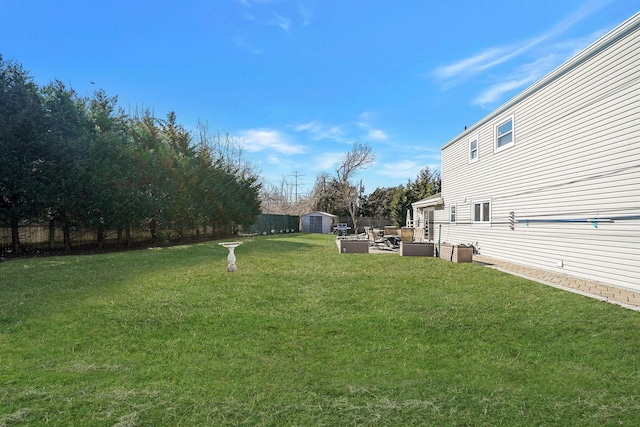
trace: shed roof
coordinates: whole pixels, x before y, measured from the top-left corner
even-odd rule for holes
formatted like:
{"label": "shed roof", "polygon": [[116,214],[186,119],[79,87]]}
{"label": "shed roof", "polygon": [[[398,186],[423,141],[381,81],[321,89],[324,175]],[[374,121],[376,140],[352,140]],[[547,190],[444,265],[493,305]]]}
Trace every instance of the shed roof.
{"label": "shed roof", "polygon": [[334,218],[338,218],[338,216],[336,215],[321,211],[316,211],[314,212],[308,213],[303,215],[303,216],[318,215],[326,216]]}

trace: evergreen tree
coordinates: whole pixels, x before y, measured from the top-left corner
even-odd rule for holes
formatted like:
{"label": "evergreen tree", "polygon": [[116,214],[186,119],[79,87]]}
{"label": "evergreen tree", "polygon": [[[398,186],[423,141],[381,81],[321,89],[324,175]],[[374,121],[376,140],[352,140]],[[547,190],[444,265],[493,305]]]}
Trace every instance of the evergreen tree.
{"label": "evergreen tree", "polygon": [[441,182],[439,173],[430,171],[428,166],[420,171],[415,182],[409,180],[406,186],[402,186],[396,187],[389,205],[390,217],[395,226],[400,226],[406,224],[407,211],[411,209],[411,204],[419,200],[440,192]]}
{"label": "evergreen tree", "polygon": [[73,90],[56,80],[40,90],[20,64],[4,62],[0,56],[0,197],[0,224],[11,227],[14,253],[20,253],[19,227],[29,222],[50,223],[50,242],[54,241],[56,227],[62,227],[66,250],[71,248],[71,230],[75,228],[92,228],[98,231],[98,245],[104,240],[106,230],[117,230],[119,241],[123,231],[146,222],[154,240],[161,229],[182,236],[183,231],[213,224],[217,230],[231,231],[234,225],[252,225],[260,211],[260,180],[251,165],[243,160],[240,146],[227,136],[206,137],[194,147],[191,134],[178,121],[174,112],[169,112],[164,120],[157,119],[148,110],[140,117],[129,118],[117,105],[117,96],[110,97],[101,89],[89,99],[79,98]]}
{"label": "evergreen tree", "polygon": [[63,83],[57,80],[42,89],[42,93],[46,116],[47,134],[46,142],[53,153],[53,162],[51,171],[54,178],[49,183],[47,193],[49,200],[50,238],[50,245],[53,241],[55,223],[62,227],[64,244],[66,251],[71,249],[71,229],[81,224],[85,217],[81,199],[86,196],[86,182],[88,174],[90,123],[84,100],[78,98],[72,89],[67,89]]}
{"label": "evergreen tree", "polygon": [[367,196],[365,198],[363,205],[363,216],[377,218],[383,218],[390,219],[391,215],[390,207],[392,199],[397,187],[389,187],[385,188],[378,188],[373,192]]}
{"label": "evergreen tree", "polygon": [[0,221],[11,228],[13,252],[17,254],[21,253],[19,230],[21,222],[38,219],[46,207],[47,186],[52,178],[50,171],[52,153],[47,147],[45,137],[45,117],[38,88],[29,75],[18,63],[5,62],[0,55],[0,171]]}

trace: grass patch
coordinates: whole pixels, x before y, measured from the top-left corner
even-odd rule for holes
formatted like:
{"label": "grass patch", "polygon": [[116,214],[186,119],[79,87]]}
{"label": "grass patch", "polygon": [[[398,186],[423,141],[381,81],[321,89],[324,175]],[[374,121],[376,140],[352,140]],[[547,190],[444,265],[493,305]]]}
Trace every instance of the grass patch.
{"label": "grass patch", "polygon": [[268,426],[291,425],[471,425],[636,425],[640,408],[640,313],[545,286],[478,265],[456,264],[436,259],[391,255],[339,254],[332,236],[300,234],[249,238],[236,249],[238,272],[226,273],[227,250],[213,243],[97,255],[23,259],[0,262],[0,426],[21,425],[251,425]]}

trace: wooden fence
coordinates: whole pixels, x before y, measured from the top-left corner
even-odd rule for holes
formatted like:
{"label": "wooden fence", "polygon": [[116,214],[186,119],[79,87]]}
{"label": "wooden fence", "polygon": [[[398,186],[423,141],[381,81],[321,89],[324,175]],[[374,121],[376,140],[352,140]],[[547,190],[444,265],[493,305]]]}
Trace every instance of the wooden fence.
{"label": "wooden fence", "polygon": [[[255,224],[242,230],[236,229],[215,229],[211,226],[194,229],[186,229],[178,230],[165,227],[158,229],[154,239],[148,226],[133,227],[127,232],[123,230],[105,230],[100,244],[102,247],[131,246],[143,244],[166,244],[183,241],[194,241],[227,237],[232,235],[237,231],[260,234],[265,233],[270,234],[271,231],[280,232],[287,230],[299,231],[300,216],[259,214]],[[51,230],[48,224],[31,224],[20,227],[19,232],[20,243],[25,255],[37,254],[41,252],[64,250],[64,238],[62,229],[58,227]],[[70,234],[72,248],[82,248],[97,246],[98,242],[98,231],[94,229],[73,229]],[[0,257],[13,257],[11,232],[10,228],[0,227]]]}
{"label": "wooden fence", "polygon": [[[225,233],[215,232],[212,227],[189,230],[183,230],[179,233],[174,230],[163,229],[158,231],[154,240],[149,229],[144,227],[132,228],[128,231],[123,230],[105,230],[100,245],[104,247],[123,246],[132,246],[147,243],[166,244],[177,241],[186,240],[198,240],[216,237],[224,237]],[[20,243],[23,250],[27,255],[42,252],[64,250],[64,242],[63,231],[59,228],[54,228],[53,233],[48,225],[33,224],[20,227],[19,232]],[[98,245],[98,231],[94,229],[73,229],[70,234],[72,248],[80,248]],[[0,256],[5,257],[12,256],[12,241],[10,228],[0,228]],[[231,234],[230,230],[226,234]]]}

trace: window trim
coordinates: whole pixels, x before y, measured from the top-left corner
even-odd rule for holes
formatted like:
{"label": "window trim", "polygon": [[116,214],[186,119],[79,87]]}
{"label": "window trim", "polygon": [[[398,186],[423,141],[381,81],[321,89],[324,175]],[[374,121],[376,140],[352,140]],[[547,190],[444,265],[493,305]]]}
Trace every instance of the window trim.
{"label": "window trim", "polygon": [[456,224],[457,222],[457,205],[455,204],[451,204],[449,210],[449,223],[452,224]]}
{"label": "window trim", "polygon": [[[478,161],[479,157],[479,141],[478,134],[475,134],[475,135],[468,139],[468,163],[470,164]],[[474,142],[474,140],[476,144],[475,151],[475,159],[472,155],[473,151],[471,147],[472,142]]]}
{"label": "window trim", "polygon": [[[494,124],[494,153],[496,153],[510,148],[515,145],[515,125],[514,114],[504,117]],[[498,138],[499,140],[498,132],[498,128],[508,122],[511,121],[511,141],[501,146],[498,146]]]}
{"label": "window trim", "polygon": [[[491,198],[487,199],[481,199],[472,201],[471,206],[471,223],[474,225],[487,226],[491,226],[492,208]],[[480,205],[480,220],[476,220],[475,209],[476,205]],[[484,219],[484,211],[483,206],[486,202],[488,205],[488,219]]]}

